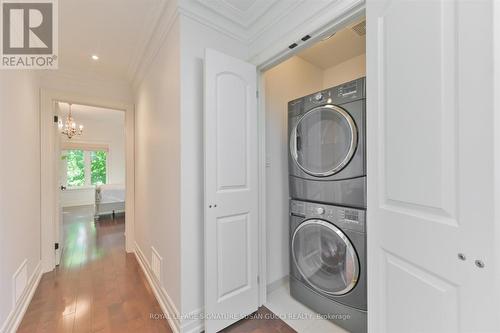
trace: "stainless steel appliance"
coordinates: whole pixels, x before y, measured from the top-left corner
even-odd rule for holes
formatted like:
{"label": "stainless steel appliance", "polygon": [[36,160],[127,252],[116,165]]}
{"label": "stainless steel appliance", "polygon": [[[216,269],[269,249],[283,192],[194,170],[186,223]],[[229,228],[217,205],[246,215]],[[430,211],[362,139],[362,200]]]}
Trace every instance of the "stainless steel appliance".
{"label": "stainless steel appliance", "polygon": [[366,173],[365,150],[365,111],[366,107],[365,86],[365,77],[291,101],[288,105],[289,161],[289,181],[291,198],[318,202],[331,203],[353,207],[366,208]]}
{"label": "stainless steel appliance", "polygon": [[313,310],[352,332],[359,333],[367,331],[366,245],[366,235],[365,214],[364,210],[301,201],[290,200],[290,292],[293,297]]}

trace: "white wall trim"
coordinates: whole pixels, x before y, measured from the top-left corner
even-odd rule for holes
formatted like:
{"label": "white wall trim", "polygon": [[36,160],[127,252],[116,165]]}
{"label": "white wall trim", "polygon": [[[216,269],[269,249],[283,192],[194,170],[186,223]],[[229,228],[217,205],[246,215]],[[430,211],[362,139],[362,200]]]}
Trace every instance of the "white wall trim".
{"label": "white wall trim", "polygon": [[40,281],[42,274],[41,266],[41,262],[38,262],[37,266],[29,279],[28,283],[23,293],[14,307],[7,317],[0,330],[1,333],[15,333],[17,330],[32,299]]}
{"label": "white wall trim", "polygon": [[145,29],[147,38],[141,40],[141,46],[137,49],[141,50],[135,54],[127,69],[127,75],[129,79],[133,82],[134,79],[140,67],[146,53],[147,53],[149,44],[152,39],[155,32],[160,23],[160,20],[163,16],[166,6],[169,1],[160,1],[157,5],[155,12],[154,17],[146,23]]}
{"label": "white wall trim", "polygon": [[126,221],[125,225],[126,247],[126,252],[134,252],[134,162],[135,149],[134,144],[134,105],[112,98],[104,98],[79,94],[67,91],[53,90],[42,88],[40,95],[40,134],[41,156],[40,162],[41,182],[41,193],[45,193],[41,197],[41,250],[42,272],[48,272],[55,268],[55,258],[54,243],[58,241],[57,226],[58,217],[56,215],[59,194],[56,184],[60,176],[55,174],[55,168],[56,159],[53,117],[56,113],[54,108],[56,101],[68,102],[85,105],[125,111],[125,173],[126,195]]}
{"label": "white wall trim", "polygon": [[[493,176],[494,184],[494,202],[500,202],[500,1],[493,1],[492,21],[493,23],[493,101],[493,107],[496,111],[494,114],[494,165],[495,172]],[[496,246],[495,251],[497,255],[494,262],[495,267],[500,267],[500,245],[500,226],[497,222],[494,236],[496,240],[495,242]],[[494,221],[500,221],[500,205],[496,204],[494,210]],[[496,283],[495,289],[496,299],[500,299],[500,283]]]}
{"label": "white wall trim", "polygon": [[259,142],[258,146],[259,170],[259,230],[258,238],[259,256],[259,263],[258,267],[259,271],[259,305],[264,305],[267,301],[267,294],[266,290],[267,282],[267,219],[267,194],[266,177],[267,171],[266,164],[267,160],[266,141],[266,123],[265,88],[265,79],[262,71],[257,71],[258,97],[257,105],[258,109],[258,120]]}
{"label": "white wall trim", "polygon": [[132,78],[132,86],[134,90],[136,90],[146,75],[152,63],[164,42],[166,37],[170,31],[175,21],[178,17],[178,12],[177,5],[172,1],[166,1],[167,5],[162,6],[158,21],[147,43],[147,46],[141,57],[141,61],[139,61],[137,66],[134,70]]}
{"label": "white wall trim", "polygon": [[153,292],[162,310],[166,316],[171,329],[173,333],[177,333],[181,332],[181,327],[179,318],[180,318],[179,312],[172,300],[165,289],[160,285],[158,280],[155,278],[149,263],[143,253],[139,245],[135,243],[135,251],[136,258],[140,265]]}
{"label": "white wall trim", "polygon": [[199,333],[204,331],[204,322],[203,318],[204,314],[204,309],[203,307],[192,311],[183,317],[181,328],[181,332],[186,333]]}
{"label": "white wall trim", "polygon": [[269,296],[269,294],[283,286],[287,285],[289,281],[289,275],[287,275],[283,277],[278,279],[273,282],[269,283],[267,286],[267,293]]}

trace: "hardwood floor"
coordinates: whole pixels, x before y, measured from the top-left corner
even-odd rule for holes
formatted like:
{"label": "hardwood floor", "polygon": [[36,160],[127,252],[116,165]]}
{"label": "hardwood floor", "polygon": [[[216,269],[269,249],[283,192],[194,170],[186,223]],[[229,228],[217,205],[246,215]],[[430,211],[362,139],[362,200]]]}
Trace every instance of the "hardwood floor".
{"label": "hardwood floor", "polygon": [[221,331],[221,333],[292,333],[297,332],[294,330],[283,321],[276,316],[275,314],[265,307],[260,307],[257,312],[253,314],[247,319],[241,320],[227,328]]}
{"label": "hardwood floor", "polygon": [[124,246],[124,218],[109,219],[103,218],[95,225],[93,221],[92,210],[87,206],[64,213],[65,244],[60,266],[52,272],[44,274],[19,328],[18,332],[141,332],[172,332],[166,320],[150,320],[150,313],[162,313],[161,309],[154,296],[140,267],[133,254],[126,254]]}
{"label": "hardwood floor", "polygon": [[[151,319],[150,314],[162,314],[161,310],[134,255],[125,253],[124,218],[103,218],[96,224],[93,219],[93,210],[89,207],[78,207],[65,212],[64,217],[64,249],[60,265],[52,272],[44,274],[18,330],[19,333],[96,332],[135,332],[157,332],[172,333],[167,321],[163,319]],[[248,319],[242,320],[224,330],[225,333],[291,333],[295,331],[265,308],[261,307],[258,312]]]}

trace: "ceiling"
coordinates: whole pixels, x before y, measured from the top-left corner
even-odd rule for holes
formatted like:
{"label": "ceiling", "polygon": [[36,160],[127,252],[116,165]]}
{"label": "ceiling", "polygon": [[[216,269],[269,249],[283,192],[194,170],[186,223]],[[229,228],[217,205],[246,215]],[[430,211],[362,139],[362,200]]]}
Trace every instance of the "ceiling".
{"label": "ceiling", "polygon": [[197,2],[211,10],[241,26],[247,28],[251,25],[258,19],[261,17],[273,7],[279,0],[196,0]]}
{"label": "ceiling", "polygon": [[359,23],[359,21],[337,32],[331,37],[315,44],[311,47],[300,52],[296,55],[303,59],[323,69],[332,67],[352,58],[366,53],[366,35],[360,36],[351,28],[355,26]]}
{"label": "ceiling", "polygon": [[[130,80],[140,62],[140,58],[155,27],[163,7],[167,1],[163,0],[105,0],[65,0],[59,2],[59,70],[70,73],[83,73],[109,79],[124,80]],[[99,55],[99,60],[95,61],[90,58],[92,54]]]}

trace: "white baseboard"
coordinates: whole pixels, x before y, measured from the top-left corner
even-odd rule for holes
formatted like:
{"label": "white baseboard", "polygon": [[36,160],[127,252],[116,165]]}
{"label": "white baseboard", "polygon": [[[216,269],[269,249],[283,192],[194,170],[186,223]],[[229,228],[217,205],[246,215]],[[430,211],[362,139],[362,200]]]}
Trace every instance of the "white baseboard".
{"label": "white baseboard", "polygon": [[1,333],[15,333],[17,330],[31,301],[40,281],[42,275],[41,264],[39,261],[36,267],[29,280],[23,293],[3,324],[0,330]]}
{"label": "white baseboard", "polygon": [[191,312],[184,318],[181,327],[181,331],[184,333],[199,333],[204,331],[204,322],[203,318],[204,310],[205,309],[201,308]]}
{"label": "white baseboard", "polygon": [[289,276],[287,275],[268,284],[266,290],[268,295],[274,291],[287,284],[289,280]]}
{"label": "white baseboard", "polygon": [[175,305],[164,288],[160,285],[156,278],[154,278],[151,268],[142,251],[137,243],[135,243],[135,254],[138,261],[159,304],[162,310],[167,317],[168,322],[171,328],[173,333],[180,333],[180,326],[179,313]]}

